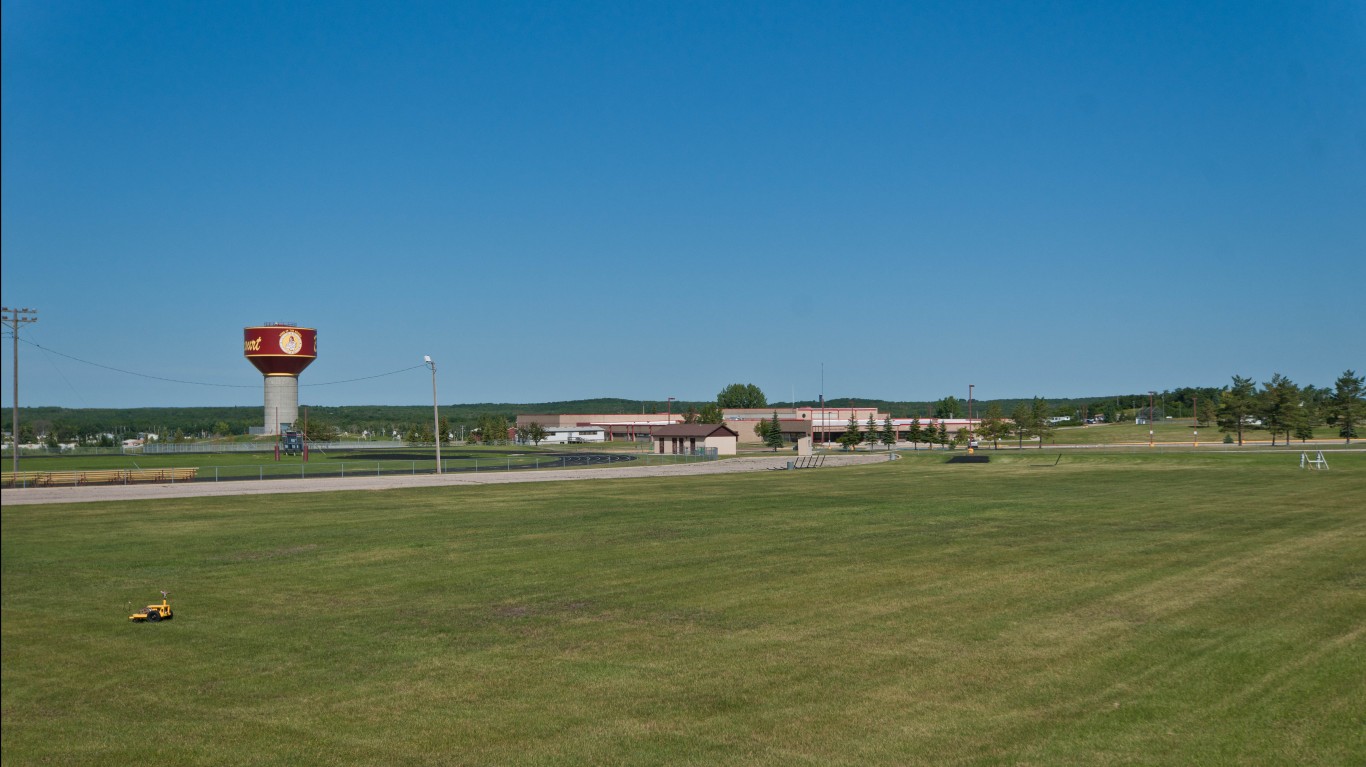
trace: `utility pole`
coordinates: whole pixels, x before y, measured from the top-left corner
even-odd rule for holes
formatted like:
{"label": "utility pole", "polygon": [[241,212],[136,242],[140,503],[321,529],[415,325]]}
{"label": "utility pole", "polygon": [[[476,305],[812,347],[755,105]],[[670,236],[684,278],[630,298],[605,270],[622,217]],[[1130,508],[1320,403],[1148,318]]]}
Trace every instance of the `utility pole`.
{"label": "utility pole", "polygon": [[434,419],[434,434],[436,462],[436,474],[443,474],[440,449],[441,435],[437,399],[436,366],[431,357],[424,355],[424,364],[431,370],[432,376],[433,407]]}
{"label": "utility pole", "polygon": [[13,309],[6,307],[0,307],[0,320],[11,327],[13,342],[13,405],[11,426],[13,443],[12,470],[15,474],[12,479],[17,480],[19,452],[18,389],[19,378],[18,371],[18,353],[19,325],[37,322],[37,310],[29,308]]}

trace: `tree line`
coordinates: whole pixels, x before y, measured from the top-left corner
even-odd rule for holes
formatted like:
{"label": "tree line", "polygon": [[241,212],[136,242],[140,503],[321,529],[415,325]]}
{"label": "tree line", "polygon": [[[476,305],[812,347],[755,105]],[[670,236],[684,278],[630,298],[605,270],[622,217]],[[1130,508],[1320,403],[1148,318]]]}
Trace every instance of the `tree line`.
{"label": "tree line", "polygon": [[[1330,387],[1300,386],[1278,372],[1259,387],[1251,378],[1235,375],[1226,387],[1185,387],[1161,392],[1072,399],[1000,399],[973,403],[973,416],[982,420],[977,436],[992,442],[1013,438],[1019,442],[1051,434],[1052,418],[1063,416],[1079,422],[1096,418],[1115,424],[1133,414],[1151,419],[1193,417],[1201,427],[1213,422],[1240,445],[1250,430],[1269,430],[1273,441],[1310,438],[1326,427],[1345,440],[1356,439],[1363,416],[1363,377],[1348,369]],[[602,397],[598,399],[522,404],[490,403],[441,406],[441,422],[434,427],[431,410],[425,406],[305,406],[310,440],[329,441],[348,435],[431,443],[438,431],[443,441],[461,438],[503,443],[517,414],[543,413],[659,411],[664,403]],[[166,440],[222,438],[245,434],[262,420],[260,407],[92,409],[37,407],[20,409],[20,440],[112,445],[123,439],[154,432]],[[830,408],[871,407],[895,417],[934,420],[967,417],[967,401],[951,395],[933,401],[911,402],[840,398],[824,402]],[[769,408],[765,393],[754,384],[736,383],[724,387],[711,402],[673,402],[688,423],[721,423],[723,408]],[[929,435],[922,429],[912,443],[940,444],[938,434]],[[7,435],[11,432],[11,412],[4,409],[0,424]],[[858,435],[884,431],[860,423]],[[545,436],[528,437],[525,430],[516,436],[536,443]],[[817,407],[818,401],[792,403],[799,407]],[[949,441],[962,440],[958,435],[948,435]],[[857,444],[869,441],[861,435]]]}

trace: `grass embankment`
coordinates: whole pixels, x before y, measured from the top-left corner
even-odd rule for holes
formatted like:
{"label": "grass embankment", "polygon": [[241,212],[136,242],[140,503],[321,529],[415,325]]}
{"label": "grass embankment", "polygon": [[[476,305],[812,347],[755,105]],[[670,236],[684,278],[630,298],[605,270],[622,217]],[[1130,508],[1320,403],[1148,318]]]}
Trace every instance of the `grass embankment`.
{"label": "grass embankment", "polygon": [[[3,508],[3,761],[7,764],[821,764],[1360,764],[1366,761],[1366,514],[1366,455],[1341,454],[1328,472],[1301,472],[1283,455],[1069,455],[1054,467],[1018,452],[984,465],[945,465],[941,453],[862,468],[704,477],[39,507]],[[171,590],[176,620],[158,625],[129,625],[128,608],[151,601]]]}

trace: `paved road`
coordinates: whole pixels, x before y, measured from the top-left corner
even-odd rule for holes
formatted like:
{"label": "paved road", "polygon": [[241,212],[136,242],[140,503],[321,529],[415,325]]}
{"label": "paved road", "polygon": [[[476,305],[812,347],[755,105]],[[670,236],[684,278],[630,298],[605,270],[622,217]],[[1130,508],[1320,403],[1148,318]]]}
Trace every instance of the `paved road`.
{"label": "paved road", "polygon": [[[398,488],[479,485],[530,482],[681,476],[765,471],[785,467],[792,456],[782,455],[776,457],[738,458],[691,464],[656,466],[625,466],[560,470],[383,476],[252,481],[201,482],[168,484],[98,485],[77,487],[0,489],[0,503],[7,505],[41,504],[199,497],[394,489]],[[884,454],[832,455],[825,457],[824,468],[885,462],[890,459]]]}

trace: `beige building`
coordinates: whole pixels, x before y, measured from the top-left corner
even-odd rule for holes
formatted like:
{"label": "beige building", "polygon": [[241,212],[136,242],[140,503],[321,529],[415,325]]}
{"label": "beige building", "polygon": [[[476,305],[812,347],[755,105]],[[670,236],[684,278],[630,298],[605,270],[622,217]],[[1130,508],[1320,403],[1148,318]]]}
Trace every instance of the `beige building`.
{"label": "beige building", "polygon": [[546,428],[599,427],[603,429],[606,441],[649,441],[654,430],[660,427],[683,423],[684,415],[677,413],[654,413],[650,414],[533,414],[516,416],[516,427],[525,427],[534,422]]}
{"label": "beige building", "polygon": [[733,429],[724,424],[680,424],[658,427],[654,432],[653,439],[655,446],[654,452],[661,454],[686,455],[701,455],[713,451],[715,455],[735,455],[737,451],[738,435]]}

